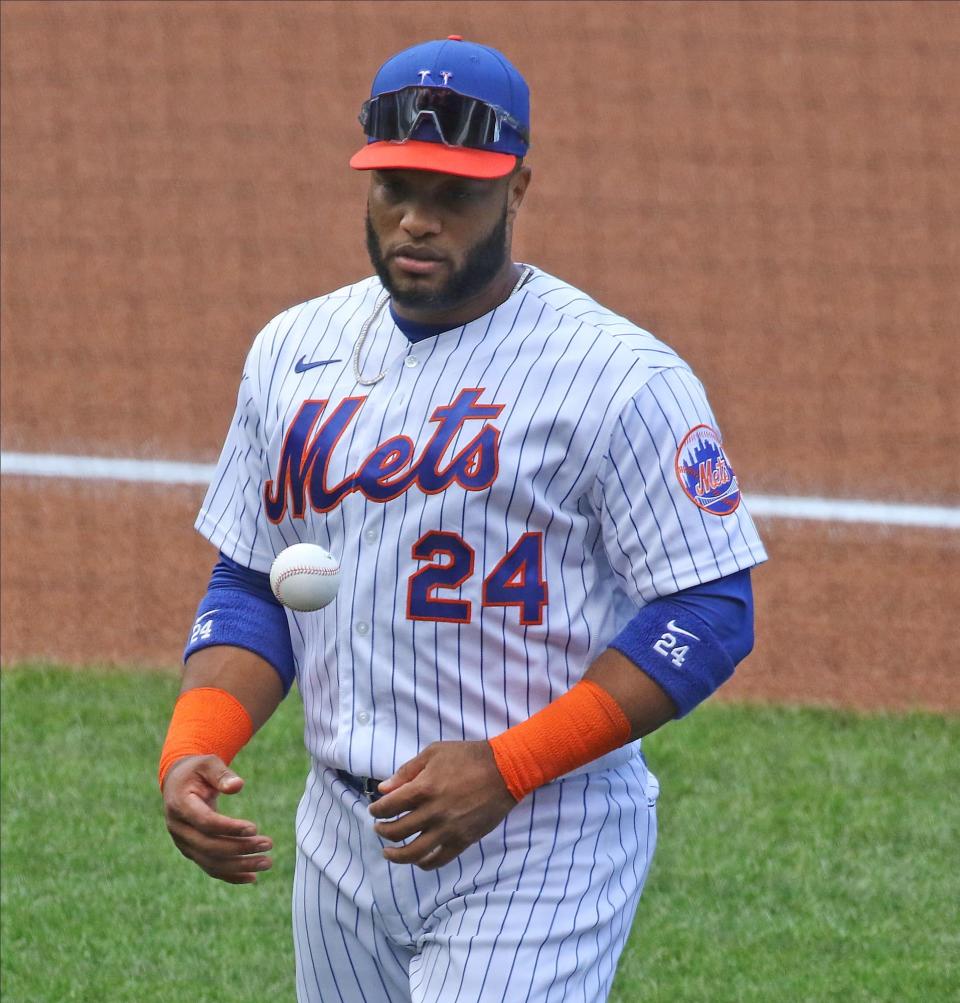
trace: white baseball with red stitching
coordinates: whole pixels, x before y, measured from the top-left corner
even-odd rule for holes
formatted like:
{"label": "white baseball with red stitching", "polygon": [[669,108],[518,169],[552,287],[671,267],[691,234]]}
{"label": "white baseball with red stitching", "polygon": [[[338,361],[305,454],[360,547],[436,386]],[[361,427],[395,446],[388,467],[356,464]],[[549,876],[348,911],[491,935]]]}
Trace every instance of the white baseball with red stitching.
{"label": "white baseball with red stitching", "polygon": [[280,552],[273,562],[270,572],[270,583],[275,596],[282,604],[296,611],[305,612],[320,610],[329,604],[336,596],[340,583],[340,567],[338,562],[328,551],[317,545],[309,543],[300,543],[291,546]]}

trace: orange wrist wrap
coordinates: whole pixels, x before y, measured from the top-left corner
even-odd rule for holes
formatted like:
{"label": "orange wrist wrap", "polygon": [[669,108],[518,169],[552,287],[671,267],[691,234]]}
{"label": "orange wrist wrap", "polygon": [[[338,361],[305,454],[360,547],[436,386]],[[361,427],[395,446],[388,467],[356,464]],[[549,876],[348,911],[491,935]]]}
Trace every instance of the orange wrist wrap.
{"label": "orange wrist wrap", "polygon": [[253,723],[247,711],[236,697],[221,688],[199,687],[184,692],[176,702],[159,762],[159,782],[162,787],[166,775],[173,764],[181,758],[191,755],[218,755],[227,765],[253,735]]}
{"label": "orange wrist wrap", "polygon": [[566,693],[526,720],[489,740],[497,766],[510,792],[519,801],[534,789],[625,744],[631,736],[630,723],[617,701],[603,688],[589,680],[581,680]]}

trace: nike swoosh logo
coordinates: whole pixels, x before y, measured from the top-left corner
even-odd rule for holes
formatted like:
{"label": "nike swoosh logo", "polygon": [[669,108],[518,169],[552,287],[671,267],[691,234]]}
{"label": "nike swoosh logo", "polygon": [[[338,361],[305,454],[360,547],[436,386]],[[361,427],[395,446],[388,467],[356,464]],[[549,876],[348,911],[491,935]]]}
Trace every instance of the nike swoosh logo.
{"label": "nike swoosh logo", "polygon": [[698,636],[677,626],[674,620],[670,620],[667,625],[667,629],[672,632],[688,636],[697,640],[702,640]]}
{"label": "nike swoosh logo", "polygon": [[303,356],[295,363],[294,370],[297,373],[304,373],[314,368],[323,366],[344,361],[338,358],[317,361],[307,362],[305,356]]}
{"label": "nike swoosh logo", "polygon": [[211,616],[216,613],[220,612],[220,608],[208,611],[202,614],[194,621],[198,624],[206,618]]}

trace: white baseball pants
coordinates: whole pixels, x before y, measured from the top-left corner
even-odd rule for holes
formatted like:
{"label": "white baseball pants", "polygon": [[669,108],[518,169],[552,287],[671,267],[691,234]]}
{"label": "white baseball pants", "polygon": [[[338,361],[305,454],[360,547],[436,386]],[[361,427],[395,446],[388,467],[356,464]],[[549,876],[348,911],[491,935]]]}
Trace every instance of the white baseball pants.
{"label": "white baseball pants", "polygon": [[298,1003],[603,1003],[609,993],[618,959],[627,938],[655,847],[657,783],[638,753],[622,767],[566,778],[540,788],[513,809],[503,823],[448,865],[432,872],[386,862],[380,853],[385,844],[374,832],[366,798],[342,782],[334,771],[315,764],[297,814],[298,853],[293,898]]}

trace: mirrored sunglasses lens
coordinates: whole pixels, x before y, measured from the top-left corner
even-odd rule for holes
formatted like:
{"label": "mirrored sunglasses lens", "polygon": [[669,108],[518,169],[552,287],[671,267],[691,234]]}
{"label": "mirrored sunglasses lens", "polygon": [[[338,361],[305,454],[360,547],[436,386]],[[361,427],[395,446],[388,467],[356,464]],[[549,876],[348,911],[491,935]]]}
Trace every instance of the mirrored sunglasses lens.
{"label": "mirrored sunglasses lens", "polygon": [[475,100],[464,102],[459,114],[455,133],[452,127],[448,137],[453,132],[457,138],[450,140],[457,145],[470,146],[481,146],[494,141],[497,137],[496,120],[496,113],[490,106]]}
{"label": "mirrored sunglasses lens", "polygon": [[497,115],[493,108],[481,101],[438,88],[421,88],[417,87],[379,96],[366,103],[364,130],[369,137],[381,140],[404,141],[410,138],[419,123],[425,120],[434,122],[441,132],[441,138],[447,145],[477,147],[494,141],[497,137]]}
{"label": "mirrored sunglasses lens", "polygon": [[389,94],[373,99],[369,104],[368,120],[365,126],[366,133],[373,138],[383,140],[398,139],[401,124],[398,103],[396,99],[397,95]]}

